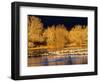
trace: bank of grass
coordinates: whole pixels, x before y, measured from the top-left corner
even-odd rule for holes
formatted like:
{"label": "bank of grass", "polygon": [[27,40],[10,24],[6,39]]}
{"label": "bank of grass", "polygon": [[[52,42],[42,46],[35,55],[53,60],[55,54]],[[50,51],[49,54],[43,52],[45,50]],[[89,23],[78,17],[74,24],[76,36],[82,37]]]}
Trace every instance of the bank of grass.
{"label": "bank of grass", "polygon": [[63,48],[60,48],[58,49],[45,46],[36,47],[32,48],[28,48],[28,57],[32,56],[35,57],[43,56],[48,55],[60,55],[58,56],[67,54],[70,55],[68,54],[73,55],[71,54],[76,55],[87,55],[88,49],[87,50],[87,45],[83,45],[85,46],[67,46]]}

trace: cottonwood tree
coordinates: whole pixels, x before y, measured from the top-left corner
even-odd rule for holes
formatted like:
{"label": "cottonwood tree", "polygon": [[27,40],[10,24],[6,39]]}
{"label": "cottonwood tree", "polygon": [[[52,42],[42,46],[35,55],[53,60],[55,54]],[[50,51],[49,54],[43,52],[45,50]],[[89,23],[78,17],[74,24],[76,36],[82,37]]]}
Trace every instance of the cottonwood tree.
{"label": "cottonwood tree", "polygon": [[82,44],[83,44],[87,45],[88,41],[88,27],[87,26],[83,26],[82,37]]}
{"label": "cottonwood tree", "polygon": [[47,43],[47,47],[50,48],[55,48],[56,39],[55,30],[56,32],[55,28],[56,29],[54,25],[50,26],[52,27],[47,27],[47,28],[43,34],[43,35],[45,38]]}
{"label": "cottonwood tree", "polygon": [[59,49],[64,48],[65,44],[67,43],[68,37],[68,32],[65,26],[63,25],[55,25],[57,26],[52,25],[52,26],[47,28],[44,33],[43,36],[46,37],[46,40],[48,48],[52,48]]}
{"label": "cottonwood tree", "polygon": [[28,41],[29,41],[28,45],[29,47],[36,46],[35,43],[36,42],[43,42],[43,40],[44,40],[42,36],[43,30],[43,25],[41,21],[38,17],[32,16],[28,16]]}
{"label": "cottonwood tree", "polygon": [[57,49],[65,48],[64,47],[68,42],[68,32],[65,26],[63,25],[57,25],[56,28],[56,35],[55,33],[56,37],[56,44],[55,42],[56,46],[56,50]]}
{"label": "cottonwood tree", "polygon": [[69,37],[70,43],[72,43],[76,45],[76,46],[80,46],[84,43],[87,43],[87,27],[84,27],[83,29],[82,25],[75,25],[71,30],[69,33]]}

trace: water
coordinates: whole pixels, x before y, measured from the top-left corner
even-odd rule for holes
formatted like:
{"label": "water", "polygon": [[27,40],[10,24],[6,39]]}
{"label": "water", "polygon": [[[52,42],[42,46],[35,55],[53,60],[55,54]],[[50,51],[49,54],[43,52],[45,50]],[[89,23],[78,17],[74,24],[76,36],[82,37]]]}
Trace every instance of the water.
{"label": "water", "polygon": [[88,61],[87,55],[67,55],[61,56],[53,55],[55,56],[52,55],[50,56],[44,56],[36,57],[32,57],[28,58],[28,66],[46,66],[59,65],[68,65],[81,64],[87,64],[88,63],[87,59]]}

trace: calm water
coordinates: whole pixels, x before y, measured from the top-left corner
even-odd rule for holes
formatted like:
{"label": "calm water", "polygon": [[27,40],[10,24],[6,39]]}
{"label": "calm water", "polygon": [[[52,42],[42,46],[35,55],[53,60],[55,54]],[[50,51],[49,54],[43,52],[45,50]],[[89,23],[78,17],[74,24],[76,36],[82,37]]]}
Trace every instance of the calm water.
{"label": "calm water", "polygon": [[28,66],[44,66],[57,65],[67,65],[80,64],[87,64],[88,63],[88,59],[87,55],[65,55],[67,56],[63,55],[65,56],[59,56],[55,55],[53,56],[48,56],[34,57],[29,57],[28,60]]}

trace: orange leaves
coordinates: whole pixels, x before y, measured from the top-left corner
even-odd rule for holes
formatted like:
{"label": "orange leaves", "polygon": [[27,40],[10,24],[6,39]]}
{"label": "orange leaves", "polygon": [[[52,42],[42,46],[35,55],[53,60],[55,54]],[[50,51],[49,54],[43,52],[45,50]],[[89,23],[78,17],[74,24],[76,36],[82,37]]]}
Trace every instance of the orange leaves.
{"label": "orange leaves", "polygon": [[68,32],[64,25],[58,25],[56,26],[52,25],[52,26],[47,28],[44,33],[44,35],[47,39],[46,38],[47,46],[50,48],[57,48],[55,49],[63,48],[65,44],[67,41],[67,39],[66,39],[68,35]]}
{"label": "orange leaves", "polygon": [[84,43],[87,44],[87,29],[89,29],[85,26],[77,25],[75,25],[69,33],[69,37],[70,43],[73,43],[77,45],[75,46],[80,46]]}
{"label": "orange leaves", "polygon": [[88,34],[88,30],[87,26],[77,25],[74,26],[70,31],[66,29],[68,28],[66,27],[62,24],[62,25],[59,24],[55,26],[56,25],[48,26],[47,28],[43,28],[43,22],[42,24],[41,19],[35,16],[28,16],[28,46],[29,48],[34,47],[32,48],[40,46],[39,47],[47,46],[45,47],[49,48],[52,48],[59,49],[69,46],[73,44],[75,46],[80,46],[84,44],[87,45]]}
{"label": "orange leaves", "polygon": [[34,42],[32,43],[37,42],[42,42],[43,40],[42,34],[43,32],[43,24],[42,24],[40,19],[37,17],[33,16],[29,16],[28,23],[28,37],[29,41]]}

